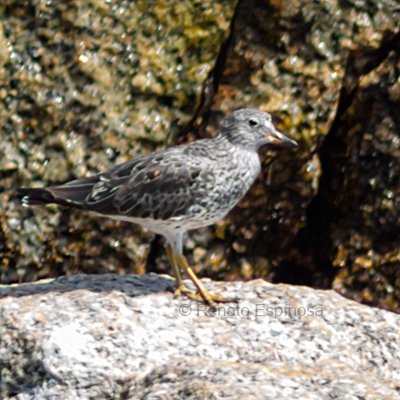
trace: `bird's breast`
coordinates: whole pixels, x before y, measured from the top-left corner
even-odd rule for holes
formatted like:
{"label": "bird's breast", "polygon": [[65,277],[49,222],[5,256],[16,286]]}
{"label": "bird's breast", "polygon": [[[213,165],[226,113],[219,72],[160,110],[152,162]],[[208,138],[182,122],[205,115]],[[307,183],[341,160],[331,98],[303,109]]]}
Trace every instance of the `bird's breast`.
{"label": "bird's breast", "polygon": [[233,151],[230,157],[227,157],[225,166],[224,173],[219,176],[219,184],[224,188],[225,194],[231,201],[228,203],[235,205],[246,193],[254,182],[257,176],[260,172],[261,166],[259,157],[256,152],[244,150]]}
{"label": "bird's breast", "polygon": [[215,178],[209,182],[210,186],[207,190],[205,196],[200,202],[199,206],[205,208],[208,222],[213,223],[225,216],[241,199],[247,192],[255,180],[260,171],[261,166],[258,154],[256,152],[242,151],[233,151],[227,152],[224,156],[219,159],[217,164],[212,172]]}

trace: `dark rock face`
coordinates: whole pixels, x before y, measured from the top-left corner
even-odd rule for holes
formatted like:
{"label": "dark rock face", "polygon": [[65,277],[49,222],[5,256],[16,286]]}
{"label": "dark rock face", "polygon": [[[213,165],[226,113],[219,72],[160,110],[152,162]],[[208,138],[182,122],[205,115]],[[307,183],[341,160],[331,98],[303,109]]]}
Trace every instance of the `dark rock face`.
{"label": "dark rock face", "polygon": [[79,275],[27,284],[0,287],[0,398],[11,396],[21,399],[123,398],[128,399],[149,398],[154,399],[183,398],[318,399],[341,398],[394,399],[399,397],[400,343],[400,316],[390,312],[358,304],[334,292],[287,285],[273,285],[260,280],[244,283],[203,283],[212,289],[222,290],[224,295],[240,297],[239,304],[226,304],[213,310],[181,298],[174,299],[166,290],[172,283],[171,277],[152,274],[139,276],[101,275]]}
{"label": "dark rock face", "polygon": [[236,41],[228,59],[214,107],[225,111],[236,105],[255,102],[278,115],[281,130],[301,142],[300,149],[296,154],[280,154],[253,190],[226,224],[226,235],[232,244],[232,260],[237,260],[237,253],[250,262],[228,264],[243,276],[263,276],[277,282],[298,283],[327,288],[334,287],[359,300],[398,310],[399,300],[400,222],[399,117],[399,47],[400,39],[395,20],[400,15],[391,1],[374,4],[366,2],[347,2],[324,4],[308,1],[270,2],[270,6],[256,1],[239,3],[238,16],[234,28]]}
{"label": "dark rock face", "polygon": [[152,237],[133,226],[56,208],[25,210],[12,200],[16,188],[25,185],[41,186],[96,172],[141,153],[170,144],[210,135],[223,115],[241,106],[254,106],[273,113],[281,130],[301,143],[299,151],[263,154],[265,167],[256,185],[233,213],[214,228],[190,234],[187,247],[196,270],[210,277],[229,280],[261,277],[271,280],[335,289],[362,301],[399,311],[400,215],[399,62],[398,3],[392,0],[370,1],[321,2],[310,0],[272,1],[205,1],[195,6],[193,2],[159,2],[151,7],[141,2],[95,2],[71,1],[21,2],[6,0],[0,4],[0,204],[0,282],[9,283],[79,272],[136,272],[169,270],[161,255],[161,242],[148,246]]}
{"label": "dark rock face", "polygon": [[333,283],[334,287],[353,295],[365,302],[376,303],[377,298],[382,305],[396,309],[400,301],[399,282],[400,240],[398,235],[400,218],[399,210],[400,202],[400,147],[399,124],[400,88],[396,79],[400,59],[394,50],[399,44],[400,35],[389,35],[378,49],[371,49],[352,53],[347,63],[346,78],[343,83],[336,117],[319,152],[323,171],[318,192],[307,209],[307,247],[317,265],[329,265],[341,268]]}

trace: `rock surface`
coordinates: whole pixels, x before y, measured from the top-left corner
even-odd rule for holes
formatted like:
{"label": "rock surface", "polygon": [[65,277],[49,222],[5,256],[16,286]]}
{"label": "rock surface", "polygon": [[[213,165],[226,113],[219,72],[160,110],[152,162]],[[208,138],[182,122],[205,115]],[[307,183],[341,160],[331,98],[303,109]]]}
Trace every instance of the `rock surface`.
{"label": "rock surface", "polygon": [[110,276],[79,275],[27,284],[0,287],[0,397],[20,399],[158,399],[186,398],[199,399],[356,399],[398,399],[400,395],[400,316],[390,312],[358,304],[334,292],[286,285],[273,285],[260,280],[243,283],[216,283],[205,279],[206,286],[240,298],[239,304],[227,304],[212,310],[200,304],[177,298],[167,291],[172,282],[171,277],[152,274],[141,276]]}
{"label": "rock surface", "polygon": [[400,98],[400,44],[398,0],[356,0],[336,1],[302,0],[272,1],[247,0],[161,1],[154,2],[104,1],[4,0],[0,2],[0,272],[1,283],[23,282],[76,273],[121,273],[168,272],[161,243],[148,247],[152,236],[131,225],[97,218],[80,212],[56,208],[23,209],[13,197],[20,186],[42,186],[84,175],[89,175],[135,156],[170,144],[212,135],[222,116],[240,106],[254,106],[273,113],[281,130],[301,143],[298,152],[284,152],[274,159],[268,155],[257,183],[230,216],[215,227],[191,233],[185,247],[195,271],[218,280],[265,278],[272,281],[335,289],[362,302],[400,311],[400,162],[399,118]]}

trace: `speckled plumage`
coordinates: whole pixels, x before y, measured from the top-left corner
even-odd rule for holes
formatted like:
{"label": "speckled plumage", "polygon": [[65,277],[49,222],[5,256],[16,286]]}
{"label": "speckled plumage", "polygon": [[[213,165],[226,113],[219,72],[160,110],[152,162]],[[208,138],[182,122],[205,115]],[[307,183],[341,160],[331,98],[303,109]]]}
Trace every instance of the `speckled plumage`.
{"label": "speckled plumage", "polygon": [[260,160],[257,152],[260,147],[267,144],[295,146],[296,143],[277,132],[272,123],[270,115],[255,109],[248,108],[236,111],[224,119],[215,138],[201,140],[135,158],[110,170],[92,177],[75,180],[62,185],[39,189],[21,189],[20,194],[25,205],[55,203],[87,210],[116,219],[133,222],[164,236],[176,254],[182,254],[182,237],[186,231],[206,226],[214,223],[225,216],[247,192],[260,171]]}

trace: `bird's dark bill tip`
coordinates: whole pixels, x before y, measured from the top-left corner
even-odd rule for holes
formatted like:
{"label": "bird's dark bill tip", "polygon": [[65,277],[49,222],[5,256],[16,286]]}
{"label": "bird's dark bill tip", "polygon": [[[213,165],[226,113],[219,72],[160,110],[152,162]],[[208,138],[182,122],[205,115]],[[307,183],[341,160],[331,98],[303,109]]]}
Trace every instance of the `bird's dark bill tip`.
{"label": "bird's dark bill tip", "polygon": [[286,137],[286,138],[287,139],[282,142],[282,146],[285,147],[296,149],[299,147],[298,142],[297,142],[294,140]]}
{"label": "bird's dark bill tip", "polygon": [[287,137],[283,135],[282,135],[278,138],[279,137],[274,138],[271,141],[268,145],[269,148],[273,149],[288,148],[292,149],[296,149],[299,147],[298,143],[294,140]]}

